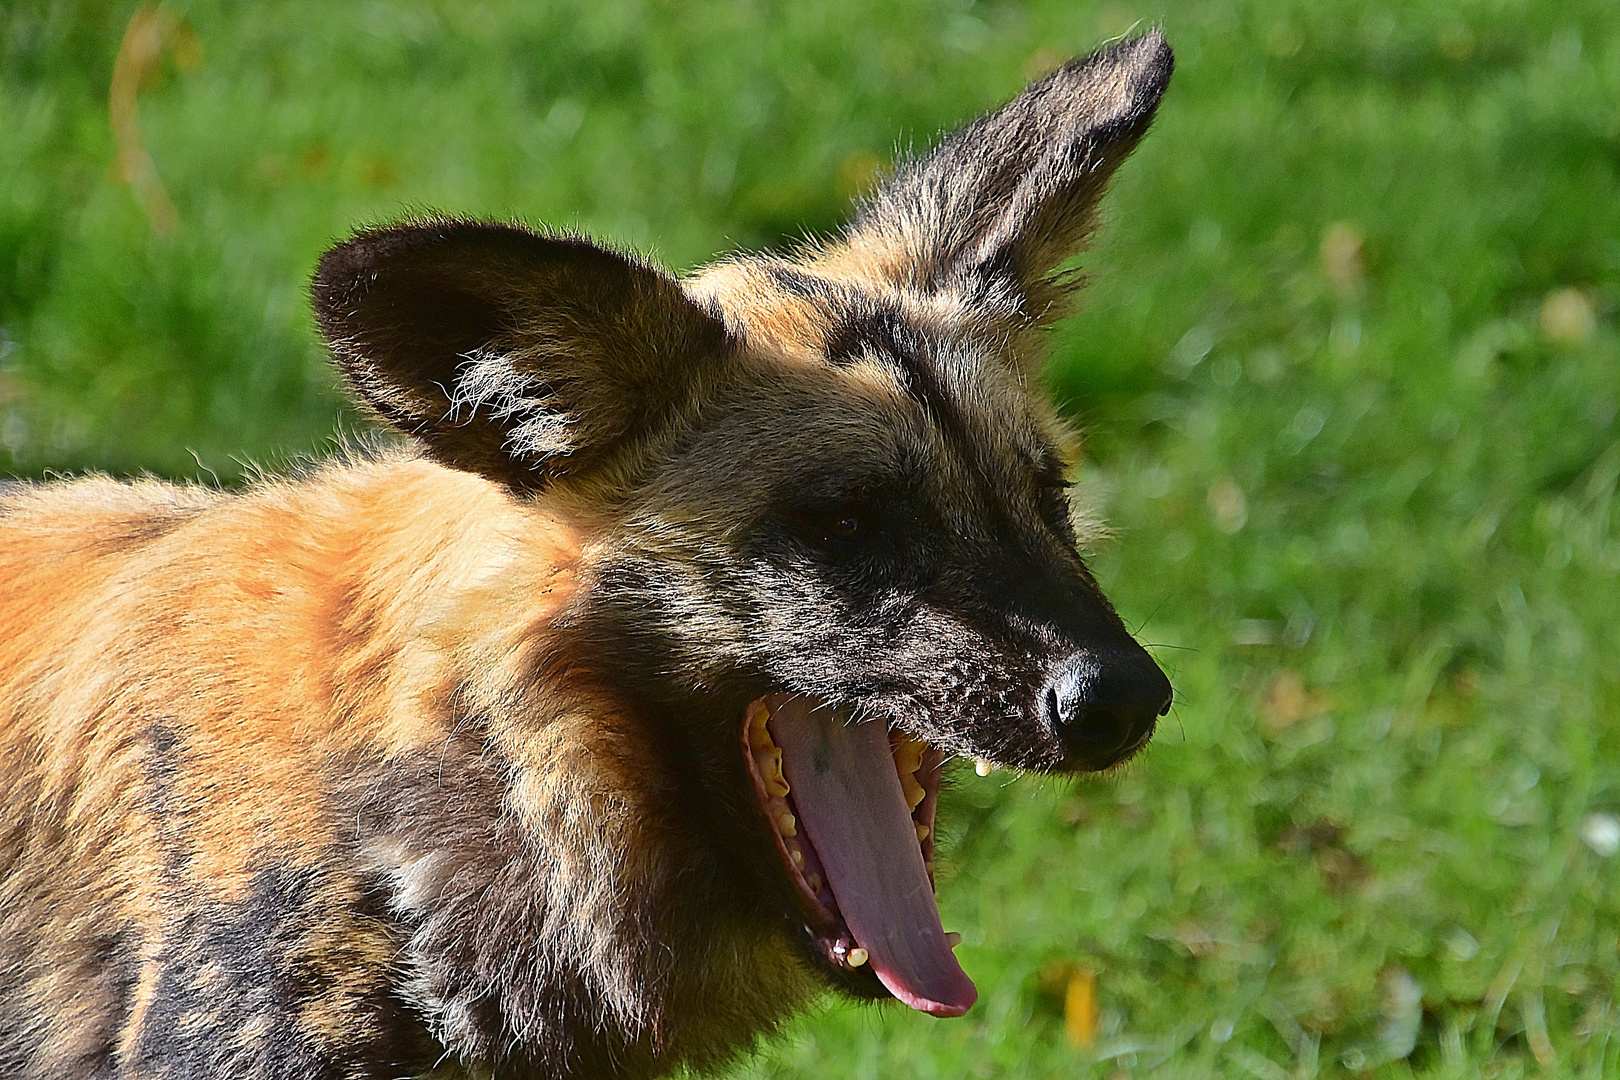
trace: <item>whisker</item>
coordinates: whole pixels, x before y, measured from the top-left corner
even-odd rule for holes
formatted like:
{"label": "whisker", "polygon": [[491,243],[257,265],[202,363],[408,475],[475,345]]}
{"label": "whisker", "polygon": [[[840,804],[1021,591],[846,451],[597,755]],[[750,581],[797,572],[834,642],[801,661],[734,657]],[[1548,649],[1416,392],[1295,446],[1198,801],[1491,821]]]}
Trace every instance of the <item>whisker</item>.
{"label": "whisker", "polygon": [[1174,593],[1167,593],[1158,603],[1150,614],[1144,619],[1138,625],[1132,632],[1133,636],[1139,633],[1143,627],[1152,621]]}

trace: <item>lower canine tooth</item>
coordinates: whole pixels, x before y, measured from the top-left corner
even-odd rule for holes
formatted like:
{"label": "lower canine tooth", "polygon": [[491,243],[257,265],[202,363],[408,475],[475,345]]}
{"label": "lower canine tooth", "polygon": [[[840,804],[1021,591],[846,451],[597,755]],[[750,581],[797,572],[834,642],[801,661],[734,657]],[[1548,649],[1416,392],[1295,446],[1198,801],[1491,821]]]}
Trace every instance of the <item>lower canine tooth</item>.
{"label": "lower canine tooth", "polygon": [[929,826],[919,823],[915,825],[917,838],[920,843],[926,840],[931,831]]}
{"label": "lower canine tooth", "polygon": [[848,962],[851,967],[859,967],[865,964],[868,959],[868,952],[863,948],[856,947],[850,950],[847,957]]}
{"label": "lower canine tooth", "polygon": [[960,932],[946,932],[945,937],[949,946],[953,949],[961,942],[962,936]]}
{"label": "lower canine tooth", "polygon": [[975,773],[981,777],[988,776],[995,768],[994,764],[984,759],[976,759],[975,764]]}

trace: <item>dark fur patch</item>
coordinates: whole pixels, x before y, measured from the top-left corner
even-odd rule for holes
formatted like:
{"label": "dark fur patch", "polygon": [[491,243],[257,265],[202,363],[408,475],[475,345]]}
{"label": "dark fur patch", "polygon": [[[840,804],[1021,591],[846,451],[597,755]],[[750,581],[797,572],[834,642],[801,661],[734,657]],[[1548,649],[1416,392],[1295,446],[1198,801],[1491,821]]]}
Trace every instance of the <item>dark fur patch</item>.
{"label": "dark fur patch", "polygon": [[204,902],[183,913],[168,930],[155,960],[159,973],[153,998],[131,1047],[129,1066],[144,1074],[173,1077],[251,1073],[286,1080],[305,1077],[336,1080],[339,1072],[310,1046],[296,1024],[295,1002],[314,988],[301,986],[292,965],[299,941],[309,929],[303,907],[314,872],[289,872],[267,867],[255,876],[249,898],[239,903]]}
{"label": "dark fur patch", "polygon": [[896,304],[861,299],[851,309],[838,312],[837,321],[828,335],[825,349],[828,359],[837,364],[846,363],[874,353],[903,365],[915,360],[921,341]]}
{"label": "dark fur patch", "polygon": [[106,540],[117,544],[130,543],[137,544],[154,542],[163,538],[195,517],[201,507],[168,507],[164,512],[128,520],[120,530],[107,536]]}
{"label": "dark fur patch", "polygon": [[141,801],[144,809],[154,823],[163,858],[164,872],[171,881],[177,880],[193,850],[185,824],[186,808],[183,797],[179,793],[182,771],[183,735],[172,721],[154,720],[144,726],[142,737],[145,780]]}
{"label": "dark fur patch", "polygon": [[[332,916],[319,901],[321,871],[266,867],[255,873],[247,897],[236,901],[204,901],[187,906],[167,926],[153,962],[158,973],[154,990],[121,1067],[142,1077],[252,1076],[288,1080],[380,1080],[433,1065],[436,1047],[419,1021],[384,983],[358,995],[341,987],[344,957],[320,953],[321,923]],[[337,1025],[313,1025],[310,1018],[324,1008],[330,1011]]]}
{"label": "dark fur patch", "polygon": [[801,299],[826,300],[837,292],[836,285],[825,278],[810,274],[788,264],[774,261],[764,261],[762,268],[775,286],[788,295]]}

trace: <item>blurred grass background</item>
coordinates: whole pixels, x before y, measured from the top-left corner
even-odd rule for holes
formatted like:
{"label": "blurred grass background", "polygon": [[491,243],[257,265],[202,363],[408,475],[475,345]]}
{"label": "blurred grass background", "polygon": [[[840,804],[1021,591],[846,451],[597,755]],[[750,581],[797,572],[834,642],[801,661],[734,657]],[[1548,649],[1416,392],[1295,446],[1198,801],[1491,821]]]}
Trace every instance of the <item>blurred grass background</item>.
{"label": "blurred grass background", "polygon": [[[830,231],[878,167],[1017,91],[1026,78],[1145,21],[1163,25],[1180,59],[1159,123],[1109,197],[1086,311],[1059,330],[1050,385],[1091,432],[1087,473],[1119,535],[1096,554],[1098,576],[1174,675],[1179,703],[1149,754],[1117,776],[1074,785],[961,774],[945,802],[941,905],[983,998],[964,1021],[837,1005],[799,1023],[736,1072],[742,1077],[1620,1076],[1620,586],[1620,346],[1620,23],[1612,0],[1250,0],[686,2],[174,2],[136,16],[135,4],[10,0],[0,10],[0,471],[29,476],[93,468],[235,482],[247,466],[325,450],[353,420],[312,333],[303,288],[318,252],[353,226],[424,208],[574,225],[687,269],[730,247],[758,248]],[[127,32],[120,134],[108,119],[114,60]]]}

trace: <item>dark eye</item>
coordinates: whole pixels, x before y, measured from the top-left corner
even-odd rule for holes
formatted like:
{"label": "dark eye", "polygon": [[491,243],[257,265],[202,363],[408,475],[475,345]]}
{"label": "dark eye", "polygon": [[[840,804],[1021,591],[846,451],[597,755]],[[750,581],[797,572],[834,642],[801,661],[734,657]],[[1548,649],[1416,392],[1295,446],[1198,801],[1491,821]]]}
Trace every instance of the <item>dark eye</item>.
{"label": "dark eye", "polygon": [[844,512],[828,520],[825,527],[828,535],[835,539],[848,541],[858,539],[868,531],[867,523],[864,517],[854,512]]}
{"label": "dark eye", "polygon": [[819,545],[864,542],[878,532],[876,511],[861,501],[838,501],[805,507],[793,513],[794,531],[806,541]]}

